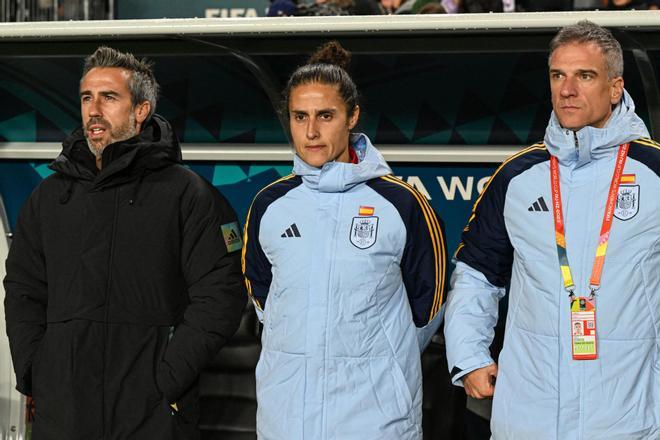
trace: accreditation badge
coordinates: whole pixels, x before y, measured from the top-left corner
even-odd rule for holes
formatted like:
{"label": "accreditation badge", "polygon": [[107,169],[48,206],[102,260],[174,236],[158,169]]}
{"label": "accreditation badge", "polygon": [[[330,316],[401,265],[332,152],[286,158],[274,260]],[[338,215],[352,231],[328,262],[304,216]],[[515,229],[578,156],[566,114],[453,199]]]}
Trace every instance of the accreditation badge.
{"label": "accreditation badge", "polygon": [[597,358],[596,314],[595,298],[589,297],[577,297],[572,300],[571,305],[571,324],[572,346],[573,359],[578,360],[593,360]]}

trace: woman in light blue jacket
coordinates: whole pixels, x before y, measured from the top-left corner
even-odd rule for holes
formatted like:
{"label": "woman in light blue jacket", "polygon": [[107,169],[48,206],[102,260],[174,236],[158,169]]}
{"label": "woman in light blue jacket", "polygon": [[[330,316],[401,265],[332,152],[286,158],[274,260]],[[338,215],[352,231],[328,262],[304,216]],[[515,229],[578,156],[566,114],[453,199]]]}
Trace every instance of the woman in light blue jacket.
{"label": "woman in light blue jacket", "polygon": [[243,265],[247,286],[264,326],[262,339],[263,349],[256,371],[258,404],[257,425],[259,439],[278,440],[416,440],[421,439],[422,396],[420,354],[439,325],[442,316],[446,253],[442,225],[424,196],[392,175],[392,171],[364,134],[350,134],[360,116],[356,87],[346,70],[350,55],[334,41],[320,48],[305,65],[293,72],[283,96],[295,150],[293,173],[265,187],[254,199],[246,220]]}

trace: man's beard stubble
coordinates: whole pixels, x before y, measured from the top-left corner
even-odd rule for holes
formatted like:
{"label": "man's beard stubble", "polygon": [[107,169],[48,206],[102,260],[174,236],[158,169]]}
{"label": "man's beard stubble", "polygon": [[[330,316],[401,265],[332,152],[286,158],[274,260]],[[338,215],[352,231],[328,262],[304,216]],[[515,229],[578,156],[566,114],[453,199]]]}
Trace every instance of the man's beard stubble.
{"label": "man's beard stubble", "polygon": [[[129,139],[137,134],[137,130],[135,122],[135,115],[131,112],[127,122],[116,128],[112,127],[112,125],[101,117],[96,117],[90,118],[84,130],[84,134],[90,151],[96,158],[100,158],[104,150],[108,145],[128,139]],[[103,125],[110,135],[108,141],[93,142],[88,137],[88,127],[95,125]]]}

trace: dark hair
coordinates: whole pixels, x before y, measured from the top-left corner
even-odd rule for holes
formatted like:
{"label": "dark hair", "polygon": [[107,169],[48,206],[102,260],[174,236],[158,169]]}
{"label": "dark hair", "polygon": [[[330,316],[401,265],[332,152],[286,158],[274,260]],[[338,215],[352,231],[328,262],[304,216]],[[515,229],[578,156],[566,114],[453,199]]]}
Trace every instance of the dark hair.
{"label": "dark hair", "polygon": [[319,83],[336,86],[341,97],[346,106],[348,115],[352,115],[358,104],[358,93],[355,84],[347,71],[352,55],[336,41],[331,41],[321,46],[314,52],[305,65],[298,68],[290,77],[283,93],[282,111],[288,117],[288,108],[290,95],[293,88],[303,84]]}
{"label": "dark hair", "polygon": [[575,24],[562,28],[552,40],[550,44],[550,51],[548,62],[549,63],[553,53],[556,49],[567,44],[578,43],[594,43],[601,49],[605,59],[608,77],[608,79],[623,76],[624,65],[621,45],[613,36],[609,30],[587,20],[582,20]]}
{"label": "dark hair", "polygon": [[445,14],[447,13],[444,7],[440,2],[429,2],[419,9],[418,14]]}
{"label": "dark hair", "polygon": [[92,55],[88,56],[85,60],[82,77],[94,68],[122,68],[128,70],[132,73],[128,86],[131,96],[133,107],[146,101],[150,102],[150,112],[148,117],[151,117],[155,111],[158,92],[159,88],[152,69],[153,65],[145,59],[140,60],[130,53],[124,53],[110,47],[100,46]]}

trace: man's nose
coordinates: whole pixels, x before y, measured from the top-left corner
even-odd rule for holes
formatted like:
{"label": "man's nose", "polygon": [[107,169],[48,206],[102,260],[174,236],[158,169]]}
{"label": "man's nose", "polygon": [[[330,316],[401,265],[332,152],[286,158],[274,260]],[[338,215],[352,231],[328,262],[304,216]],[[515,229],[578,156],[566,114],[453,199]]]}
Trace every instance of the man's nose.
{"label": "man's nose", "polygon": [[576,78],[568,76],[563,82],[561,86],[560,92],[562,97],[568,97],[577,95],[577,87]]}
{"label": "man's nose", "polygon": [[88,107],[88,116],[93,117],[97,117],[102,115],[101,108],[102,107],[98,104],[98,100],[96,100],[92,99]]}

